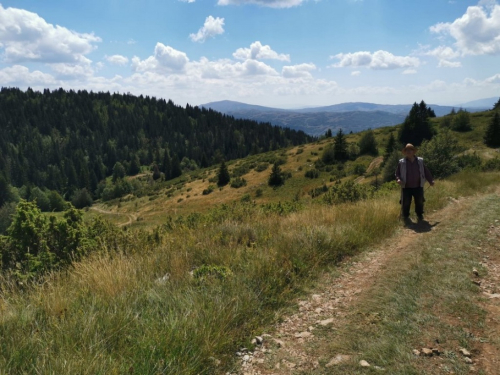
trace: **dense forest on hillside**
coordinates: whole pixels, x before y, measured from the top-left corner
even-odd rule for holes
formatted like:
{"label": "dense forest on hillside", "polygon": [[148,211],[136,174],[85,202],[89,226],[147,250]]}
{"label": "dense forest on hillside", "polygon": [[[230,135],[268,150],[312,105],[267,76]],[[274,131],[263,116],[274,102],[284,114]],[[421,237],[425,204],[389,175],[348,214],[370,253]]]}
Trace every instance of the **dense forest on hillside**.
{"label": "dense forest on hillside", "polygon": [[202,109],[188,105],[184,108],[162,99],[124,94],[97,93],[84,91],[46,90],[39,92],[29,89],[25,92],[16,88],[2,88],[0,92],[0,178],[15,187],[34,186],[59,192],[69,199],[77,189],[84,189],[94,194],[100,181],[113,174],[114,169],[122,167],[126,175],[138,174],[141,166],[157,166],[167,179],[178,176],[185,169],[209,166],[223,159],[229,160],[244,157],[251,154],[309,142],[312,138],[305,133],[253,121],[236,119],[208,109]]}

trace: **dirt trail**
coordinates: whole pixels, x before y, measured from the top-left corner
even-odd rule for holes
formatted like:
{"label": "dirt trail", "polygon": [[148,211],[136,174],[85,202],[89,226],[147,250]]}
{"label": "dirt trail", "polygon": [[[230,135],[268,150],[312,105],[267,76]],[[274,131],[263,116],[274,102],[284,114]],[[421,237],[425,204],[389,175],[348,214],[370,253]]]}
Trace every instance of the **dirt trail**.
{"label": "dirt trail", "polygon": [[[391,262],[397,262],[402,255],[414,251],[412,244],[417,236],[428,236],[434,231],[440,230],[439,222],[451,221],[460,216],[474,198],[464,198],[457,200],[450,198],[450,204],[443,209],[428,216],[424,224],[415,224],[407,228],[402,228],[397,234],[380,245],[372,251],[359,257],[360,261],[344,265],[344,271],[340,276],[324,275],[309,298],[297,301],[299,312],[284,318],[283,322],[275,327],[264,339],[265,344],[248,355],[241,353],[241,367],[237,373],[242,375],[297,374],[309,373],[320,367],[319,358],[312,356],[309,348],[322,340],[315,336],[315,328],[330,327],[334,329],[344,327],[349,321],[354,305],[375,282],[377,278],[383,277],[384,268]],[[493,265],[489,271],[493,281],[499,282],[500,268]],[[486,350],[482,359],[483,367],[487,368],[493,366]],[[491,306],[486,308],[491,313],[498,312],[498,306]],[[496,328],[490,328],[497,331],[500,324],[497,320]],[[492,355],[496,349],[492,348]]]}
{"label": "dirt trail", "polygon": [[137,216],[133,214],[125,213],[114,212],[105,210],[98,207],[92,206],[90,209],[94,210],[100,213],[110,215],[115,215],[126,216],[128,220],[127,221],[127,222],[122,223],[116,225],[120,227],[132,224],[132,222],[137,220]]}

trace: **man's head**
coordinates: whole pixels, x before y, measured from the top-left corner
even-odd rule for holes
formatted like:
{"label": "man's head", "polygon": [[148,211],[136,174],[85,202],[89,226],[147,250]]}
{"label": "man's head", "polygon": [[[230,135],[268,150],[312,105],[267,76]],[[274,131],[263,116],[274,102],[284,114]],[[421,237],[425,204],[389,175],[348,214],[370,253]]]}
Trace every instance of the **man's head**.
{"label": "man's head", "polygon": [[417,148],[411,144],[409,142],[403,149],[402,151],[405,156],[409,158],[413,158],[415,155],[417,151]]}

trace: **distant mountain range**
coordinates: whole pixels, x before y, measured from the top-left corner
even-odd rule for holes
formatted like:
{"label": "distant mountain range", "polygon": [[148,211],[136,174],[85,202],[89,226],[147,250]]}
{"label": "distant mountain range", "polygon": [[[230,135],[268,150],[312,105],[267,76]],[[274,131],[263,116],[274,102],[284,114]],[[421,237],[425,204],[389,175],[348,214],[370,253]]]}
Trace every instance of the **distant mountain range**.
{"label": "distant mountain range", "polygon": [[[360,102],[344,103],[320,107],[297,109],[282,109],[248,104],[226,100],[199,105],[201,107],[208,108],[239,118],[243,118],[263,122],[268,122],[274,125],[287,127],[298,130],[302,130],[308,134],[316,136],[324,134],[327,129],[331,129],[334,133],[341,128],[346,132],[358,132],[370,128],[374,129],[385,126],[392,126],[402,123],[413,104],[397,105],[388,105]],[[474,101],[455,106],[443,106],[428,104],[435,112],[438,117],[448,114],[453,109],[463,108],[470,112],[476,112],[491,109],[499,98],[489,98]]]}

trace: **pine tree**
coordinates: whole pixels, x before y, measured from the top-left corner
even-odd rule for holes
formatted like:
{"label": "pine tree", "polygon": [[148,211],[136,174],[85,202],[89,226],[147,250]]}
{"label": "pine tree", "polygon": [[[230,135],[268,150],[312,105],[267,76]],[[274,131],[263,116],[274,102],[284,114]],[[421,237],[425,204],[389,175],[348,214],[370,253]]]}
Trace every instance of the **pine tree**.
{"label": "pine tree", "polygon": [[395,138],[393,133],[391,132],[390,136],[385,147],[383,159],[382,166],[385,165],[394,151],[398,150],[398,145]]}
{"label": "pine tree", "polygon": [[493,109],[494,110],[500,109],[500,97],[499,99],[494,106]]}
{"label": "pine tree", "polygon": [[359,153],[360,155],[367,154],[375,156],[378,155],[378,146],[373,132],[370,128],[368,131],[366,131],[359,142]]}
{"label": "pine tree", "polygon": [[155,163],[153,166],[153,172],[152,176],[153,180],[158,180],[161,176],[161,174],[157,164]]}
{"label": "pine tree", "polygon": [[276,186],[274,187],[280,186],[284,184],[284,180],[279,163],[275,162],[268,180],[268,185],[271,186]]}
{"label": "pine tree", "polygon": [[220,165],[220,166],[217,177],[218,179],[217,185],[220,187],[224,186],[228,184],[230,180],[230,175],[227,167],[224,161],[225,160],[223,160]]}
{"label": "pine tree", "polygon": [[417,146],[421,144],[424,139],[430,140],[434,134],[434,133],[429,120],[429,111],[424,101],[422,101],[419,106],[415,101],[400,130],[398,136],[400,143],[404,144],[411,143]]}
{"label": "pine tree", "polygon": [[335,143],[333,147],[335,160],[342,161],[347,161],[349,156],[348,151],[348,146],[343,132],[340,128],[335,137]]}
{"label": "pine tree", "polygon": [[178,177],[182,175],[182,170],[181,168],[179,159],[177,155],[174,155],[173,159],[172,157],[172,161],[171,176],[170,174],[171,179]]}
{"label": "pine tree", "polygon": [[500,147],[500,116],[498,111],[497,111],[491,121],[486,131],[484,139],[484,143],[488,146],[493,148]]}

